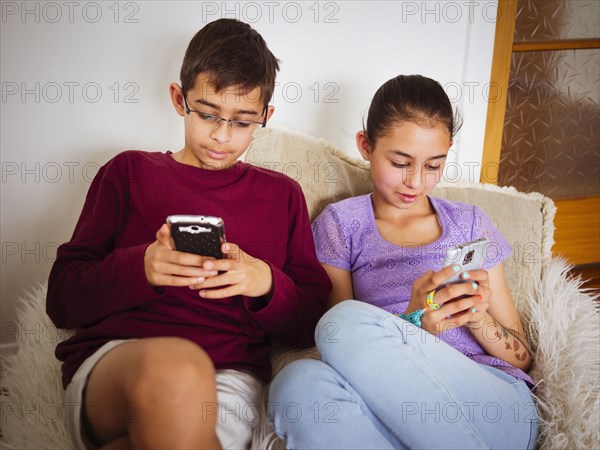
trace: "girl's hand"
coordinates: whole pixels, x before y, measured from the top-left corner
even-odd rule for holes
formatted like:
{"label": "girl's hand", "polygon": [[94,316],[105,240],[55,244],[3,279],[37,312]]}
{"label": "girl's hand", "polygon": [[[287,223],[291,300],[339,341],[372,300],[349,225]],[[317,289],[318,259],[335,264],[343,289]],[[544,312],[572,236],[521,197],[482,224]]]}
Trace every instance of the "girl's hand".
{"label": "girl's hand", "polygon": [[218,271],[222,273],[190,286],[193,289],[200,289],[199,294],[202,298],[216,299],[229,297],[237,295],[243,295],[251,297],[258,297],[270,295],[273,287],[273,281],[270,267],[267,263],[244,252],[235,244],[230,242],[222,244],[222,252],[227,255],[226,259],[204,261],[203,268],[208,271]]}
{"label": "girl's hand", "polygon": [[191,286],[199,282],[204,281],[208,277],[217,275],[217,271],[205,269],[201,266],[210,258],[189,253],[179,252],[175,250],[168,224],[163,224],[156,234],[156,241],[149,245],[146,250],[144,258],[144,268],[147,280],[151,286]]}
{"label": "girl's hand", "polygon": [[[441,284],[455,274],[460,271],[460,265],[450,265],[437,272],[430,270],[426,272],[414,282],[410,301],[405,313],[409,313],[427,307],[426,300],[427,296],[430,291],[438,289]],[[436,296],[436,302],[440,304],[439,300]]]}
{"label": "girl's hand", "polygon": [[[462,275],[464,283],[453,284],[440,289],[440,285],[454,274],[460,270],[460,266],[455,265],[444,268],[438,272],[429,271],[415,281],[410,302],[405,314],[420,309],[425,309],[425,313],[421,317],[422,328],[434,334],[467,324],[474,325],[485,317],[491,294],[488,285],[487,272],[482,270],[472,271]],[[434,297],[434,302],[441,306],[436,311],[427,306],[426,300],[428,293],[433,290],[437,290]]]}
{"label": "girl's hand", "polygon": [[474,282],[477,284],[477,295],[481,297],[479,301],[475,307],[476,311],[472,316],[471,320],[467,321],[464,325],[471,329],[473,327],[477,328],[487,316],[487,311],[490,305],[490,300],[492,296],[492,292],[489,287],[489,279],[488,272],[484,270],[473,270],[461,275],[462,279]]}

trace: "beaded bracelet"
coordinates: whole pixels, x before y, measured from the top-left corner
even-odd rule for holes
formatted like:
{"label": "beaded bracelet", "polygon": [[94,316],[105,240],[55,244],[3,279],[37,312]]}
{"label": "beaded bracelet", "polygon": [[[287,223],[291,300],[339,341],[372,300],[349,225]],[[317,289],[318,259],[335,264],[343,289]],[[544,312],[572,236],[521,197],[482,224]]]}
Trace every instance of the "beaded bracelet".
{"label": "beaded bracelet", "polygon": [[425,311],[425,309],[420,309],[413,312],[406,314],[397,314],[398,316],[399,317],[417,326],[417,327],[421,327],[421,317]]}

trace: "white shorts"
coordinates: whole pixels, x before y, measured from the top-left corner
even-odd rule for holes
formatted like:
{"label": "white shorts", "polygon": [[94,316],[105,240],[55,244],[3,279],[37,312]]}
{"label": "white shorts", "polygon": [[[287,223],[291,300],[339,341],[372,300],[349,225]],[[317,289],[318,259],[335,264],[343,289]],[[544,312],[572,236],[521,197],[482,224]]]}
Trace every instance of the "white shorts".
{"label": "white shorts", "polygon": [[[263,383],[254,376],[246,372],[228,369],[216,371],[217,404],[218,402],[216,433],[223,449],[244,449],[248,448],[254,429],[258,424]],[[73,377],[65,392],[65,404],[70,406],[64,416],[71,440],[76,449],[83,449],[94,450],[98,448],[86,434],[82,423],[81,416],[84,392],[88,378],[95,365],[104,355],[117,346],[124,343],[133,342],[137,340],[113,340],[105,344],[92,355],[84,361]]]}

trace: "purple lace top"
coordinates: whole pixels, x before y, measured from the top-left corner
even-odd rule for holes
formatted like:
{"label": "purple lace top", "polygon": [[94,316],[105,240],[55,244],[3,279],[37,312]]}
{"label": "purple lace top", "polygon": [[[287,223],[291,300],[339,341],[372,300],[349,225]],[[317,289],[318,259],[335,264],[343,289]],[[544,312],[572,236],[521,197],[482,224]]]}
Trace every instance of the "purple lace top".
{"label": "purple lace top", "polygon": [[[323,263],[351,272],[355,298],[376,305],[393,314],[402,313],[408,305],[414,281],[428,270],[439,271],[442,267],[447,248],[484,237],[488,239],[483,269],[490,269],[506,259],[512,251],[510,246],[490,220],[478,207],[433,197],[429,197],[442,228],[442,236],[431,244],[412,242],[400,247],[388,242],[380,235],[376,225],[370,194],[350,198],[327,206],[314,222],[312,226],[318,259]],[[502,360],[487,354],[466,327],[459,327],[439,334],[439,338],[476,362],[497,368],[533,386],[533,381],[526,373]]]}

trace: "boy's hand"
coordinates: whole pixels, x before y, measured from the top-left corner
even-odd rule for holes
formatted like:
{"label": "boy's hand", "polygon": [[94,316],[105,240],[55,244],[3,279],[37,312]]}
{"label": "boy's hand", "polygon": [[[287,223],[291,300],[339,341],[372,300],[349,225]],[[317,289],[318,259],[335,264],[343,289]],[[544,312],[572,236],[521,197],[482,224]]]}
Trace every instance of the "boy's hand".
{"label": "boy's hand", "polygon": [[271,270],[267,263],[244,252],[235,244],[229,243],[222,244],[222,251],[227,257],[226,259],[214,260],[206,260],[202,267],[207,271],[218,271],[223,273],[213,277],[207,278],[202,282],[192,285],[191,289],[200,289],[199,294],[202,298],[216,299],[239,295],[243,295],[251,297],[259,297],[268,295],[272,292],[273,282]]}
{"label": "boy's hand", "polygon": [[144,266],[146,277],[150,285],[155,286],[190,286],[203,281],[208,277],[217,275],[217,271],[203,268],[202,266],[209,258],[189,253],[179,252],[174,249],[174,245],[171,238],[170,229],[167,224],[163,224],[156,234],[156,241],[149,245],[146,250],[144,258]]}

